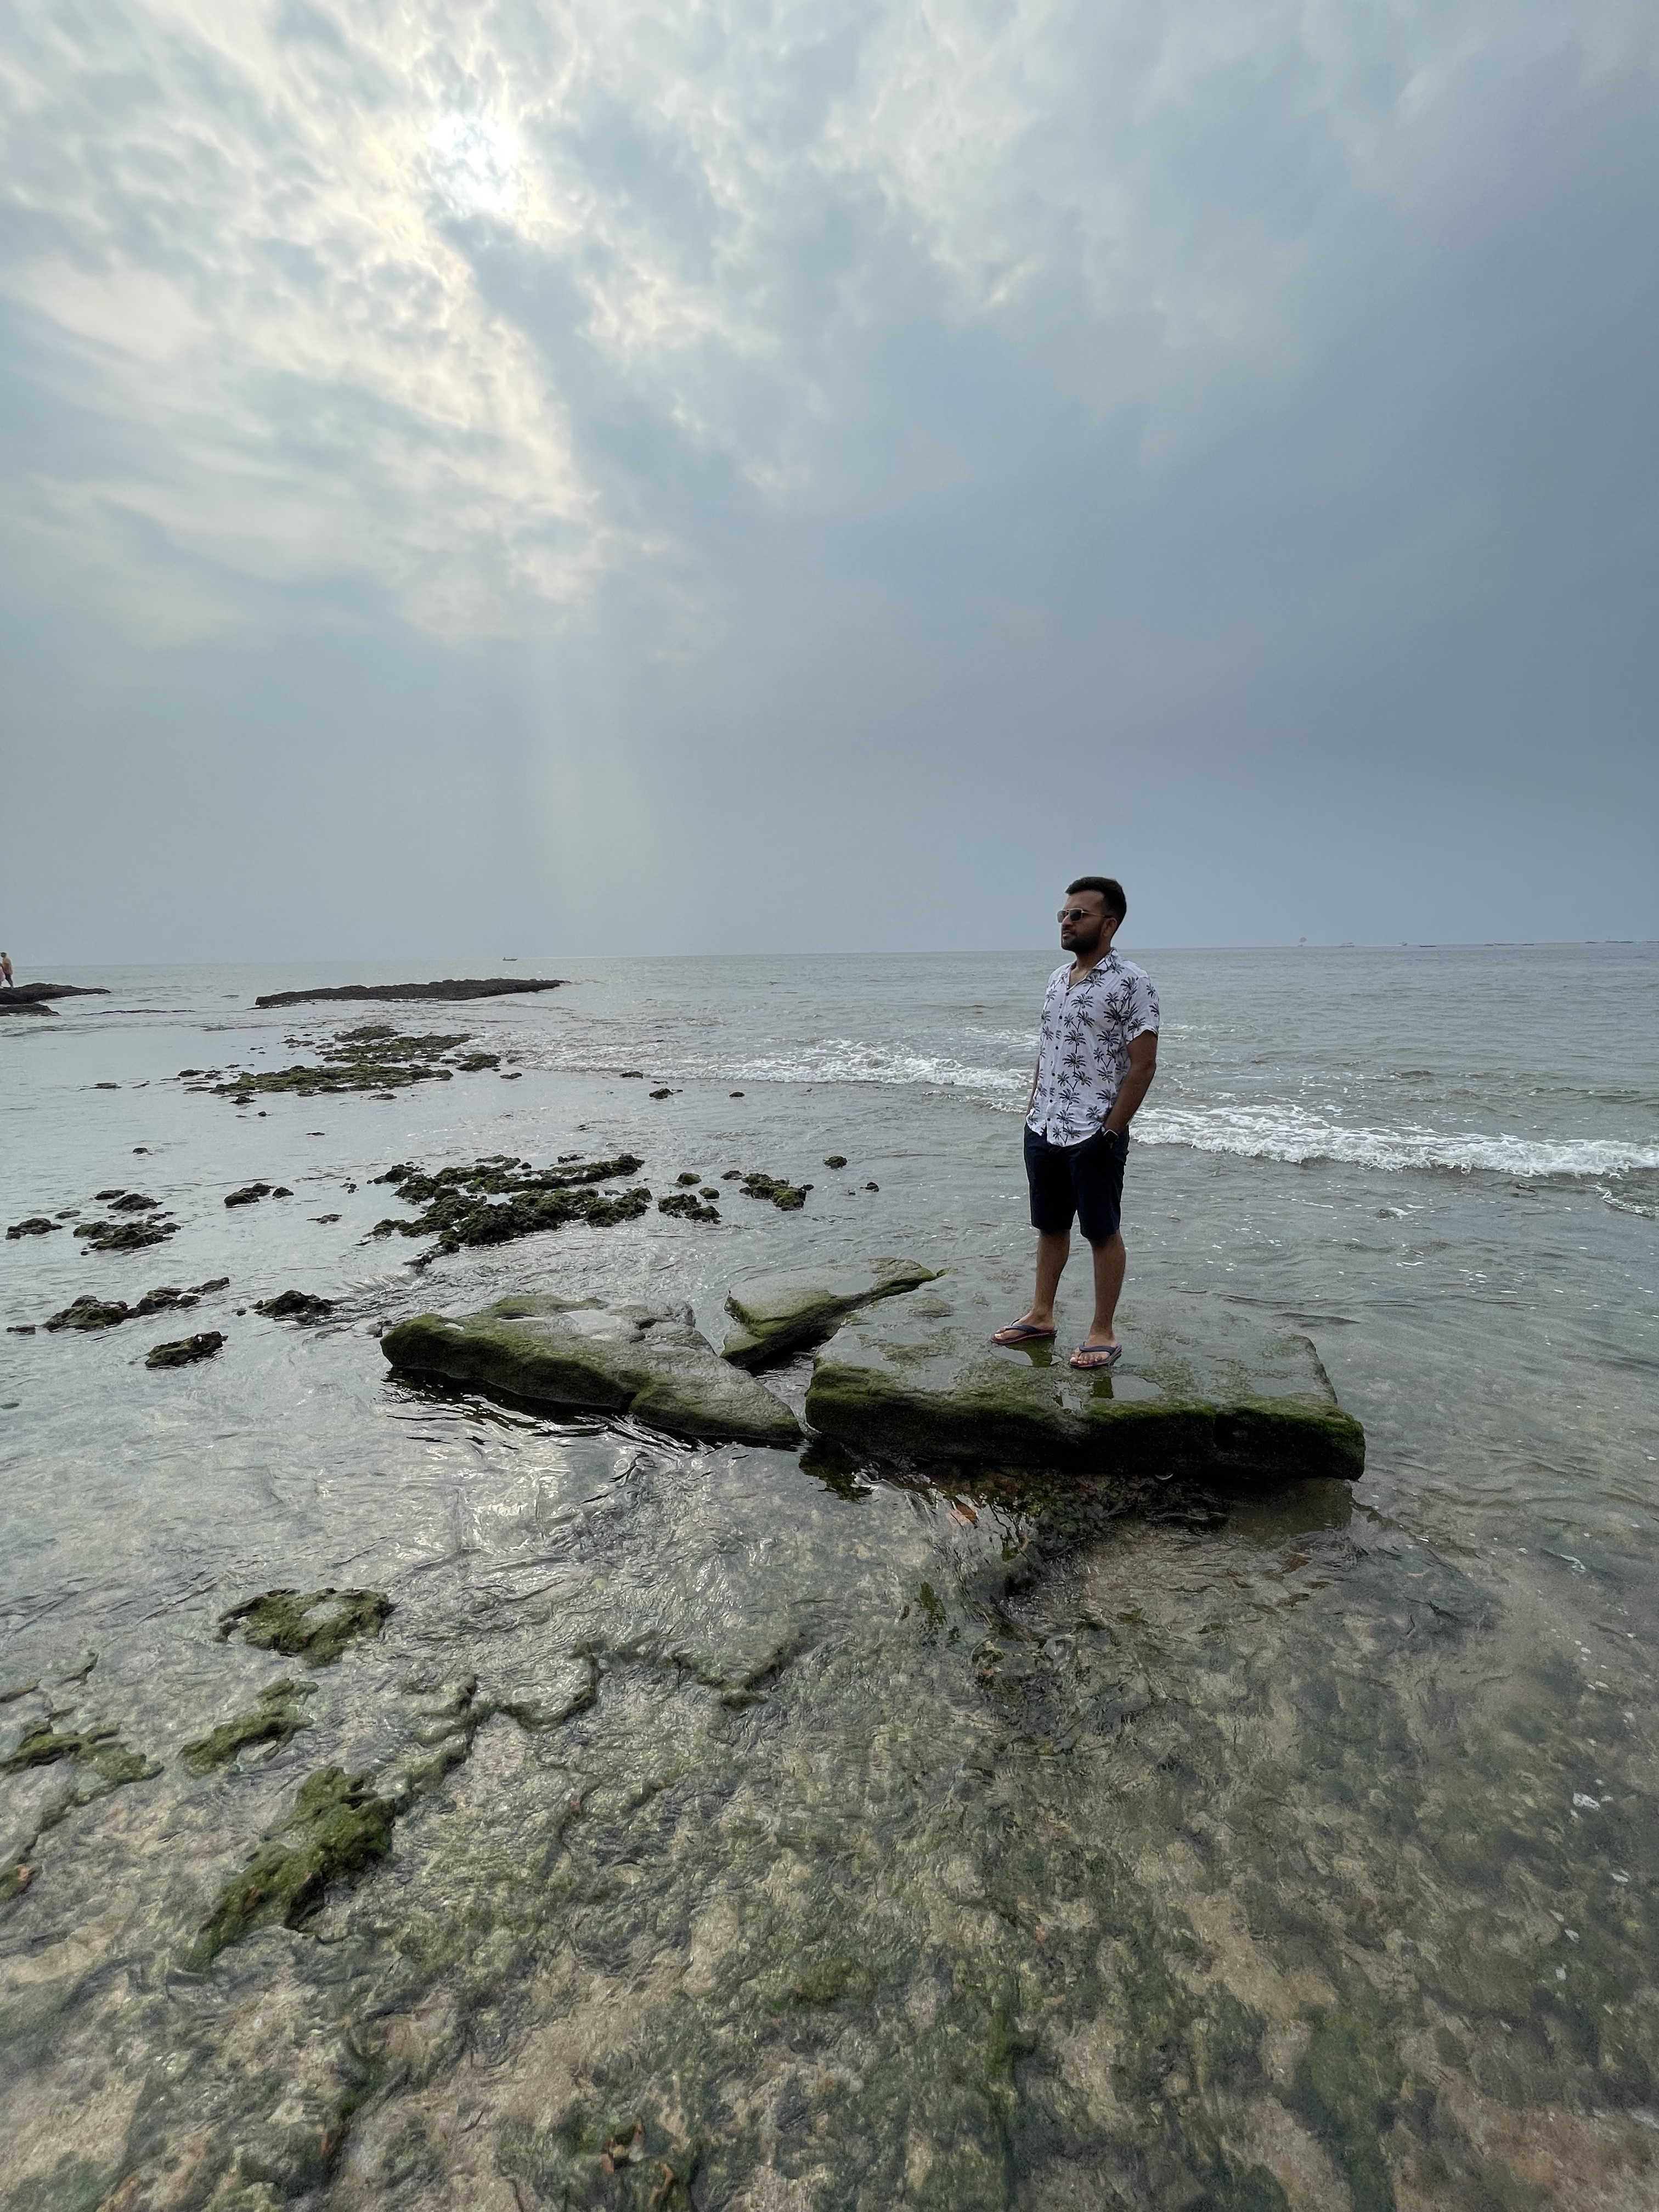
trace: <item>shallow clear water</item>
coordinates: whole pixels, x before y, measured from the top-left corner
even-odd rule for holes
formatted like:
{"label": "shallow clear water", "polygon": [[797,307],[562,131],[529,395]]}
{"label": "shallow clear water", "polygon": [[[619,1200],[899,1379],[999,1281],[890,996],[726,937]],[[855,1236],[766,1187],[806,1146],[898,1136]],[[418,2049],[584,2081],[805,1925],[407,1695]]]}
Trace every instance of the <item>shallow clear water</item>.
{"label": "shallow clear water", "polygon": [[[251,1010],[256,992],[396,972],[185,969],[104,975],[114,994],[0,1024],[0,1134],[9,1221],[135,1188],[173,1210],[179,1233],[138,1254],[83,1254],[69,1231],[0,1244],[0,1321],[34,1324],[72,1297],[232,1278],[188,1316],[0,1340],[0,1691],[1,1753],[50,1711],[61,1731],[111,1727],[138,1778],[106,1754],[3,1775],[0,1861],[33,1870],[0,1915],[0,2205],[1649,2205],[1659,2192],[1659,2035],[1653,1972],[1659,957],[1614,948],[1141,954],[1164,997],[1163,1058],[1127,1179],[1131,1283],[1294,1316],[1369,1433],[1364,1481],[1251,1499],[845,1471],[787,1454],[693,1448],[392,1383],[374,1337],[391,1318],[524,1288],[583,1286],[690,1302],[718,1340],[725,1288],[744,1272],[839,1252],[897,1252],[1024,1280],[1018,1121],[1047,957],[547,963],[569,988],[466,1006]],[[364,1239],[396,1203],[368,1179],[392,1163],[628,1148],[659,1191],[684,1169],[761,1168],[815,1185],[800,1214],[735,1200],[718,1228],[662,1219],[543,1237],[411,1270],[412,1244]],[[336,1764],[404,1791],[391,1856],[299,1929],[261,1929],[198,1972],[181,1963],[210,1904],[313,1771]],[[263,1097],[264,1114],[183,1088],[180,1067],[268,1066],[365,1018],[472,1035],[505,1068],[376,1098]],[[375,1588],[397,1604],[384,1632],[316,1673],[215,1634],[225,1607],[270,1586]],[[277,1679],[307,1680],[309,1728],[204,1778],[179,1753]],[[340,1301],[328,1322],[301,1330],[246,1310],[291,1285]],[[148,1371],[149,1346],[203,1327],[228,1334],[211,1363]],[[223,1195],[257,1176],[295,1194],[227,1212]],[[1062,1297],[1062,1328],[1087,1318],[1080,1279]]]}

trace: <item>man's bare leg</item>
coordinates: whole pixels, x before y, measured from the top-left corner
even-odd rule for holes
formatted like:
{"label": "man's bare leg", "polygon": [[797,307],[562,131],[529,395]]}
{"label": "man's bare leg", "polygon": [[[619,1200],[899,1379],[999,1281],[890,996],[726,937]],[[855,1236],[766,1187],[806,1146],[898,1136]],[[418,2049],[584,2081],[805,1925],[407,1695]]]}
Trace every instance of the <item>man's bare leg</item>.
{"label": "man's bare leg", "polygon": [[[1058,1286],[1070,1252],[1069,1232],[1050,1233],[1039,1231],[1035,1294],[1030,1308],[1013,1328],[1052,1331],[1054,1325],[1054,1305]],[[995,1340],[1002,1340],[1007,1332],[999,1331]]]}
{"label": "man's bare leg", "polygon": [[1115,1232],[1108,1240],[1091,1248],[1095,1290],[1095,1312],[1085,1344],[1088,1346],[1111,1346],[1117,1342],[1115,1332],[1115,1316],[1124,1279],[1127,1260],[1126,1248],[1121,1232]]}

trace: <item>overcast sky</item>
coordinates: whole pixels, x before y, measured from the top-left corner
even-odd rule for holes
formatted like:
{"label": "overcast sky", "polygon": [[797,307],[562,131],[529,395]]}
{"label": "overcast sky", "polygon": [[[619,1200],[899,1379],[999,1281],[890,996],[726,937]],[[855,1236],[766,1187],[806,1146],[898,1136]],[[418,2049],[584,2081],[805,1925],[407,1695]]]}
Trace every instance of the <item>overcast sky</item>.
{"label": "overcast sky", "polygon": [[44,961],[1041,945],[1069,875],[1121,874],[1139,945],[1659,936],[1659,9],[1644,0],[14,0],[0,29],[1,939],[26,974]]}

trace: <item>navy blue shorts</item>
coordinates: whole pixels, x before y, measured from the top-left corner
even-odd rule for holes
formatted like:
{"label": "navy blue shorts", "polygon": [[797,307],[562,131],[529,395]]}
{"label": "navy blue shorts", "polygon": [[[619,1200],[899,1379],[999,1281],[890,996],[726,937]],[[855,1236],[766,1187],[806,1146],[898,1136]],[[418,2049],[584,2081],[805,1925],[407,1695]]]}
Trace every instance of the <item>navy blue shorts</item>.
{"label": "navy blue shorts", "polygon": [[1102,1130],[1076,1146],[1054,1146],[1028,1126],[1024,1129],[1024,1159],[1030,1194],[1030,1217],[1033,1226],[1043,1234],[1067,1233],[1075,1215],[1085,1239],[1092,1245],[1106,1243],[1120,1228],[1123,1176],[1128,1148],[1128,1133]]}

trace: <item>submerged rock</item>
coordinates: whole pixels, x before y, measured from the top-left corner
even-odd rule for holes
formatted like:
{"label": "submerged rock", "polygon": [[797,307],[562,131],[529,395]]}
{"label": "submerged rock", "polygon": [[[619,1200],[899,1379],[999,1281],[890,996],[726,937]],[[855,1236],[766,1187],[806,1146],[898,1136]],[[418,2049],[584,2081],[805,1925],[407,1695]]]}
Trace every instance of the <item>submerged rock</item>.
{"label": "submerged rock", "polygon": [[246,1746],[269,1742],[275,1750],[283,1748],[299,1730],[312,1725],[301,1702],[314,1694],[313,1686],[283,1679],[262,1690],[257,1706],[216,1726],[208,1735],[184,1746],[182,1756],[191,1771],[201,1776],[228,1763]]}
{"label": "submerged rock", "polygon": [[801,1433],[794,1414],[781,1400],[718,1356],[695,1327],[690,1308],[658,1308],[544,1296],[504,1297],[483,1311],[455,1318],[425,1313],[398,1325],[381,1338],[381,1349],[394,1367],[504,1390],[526,1400],[632,1417],[674,1434],[781,1446],[798,1443]]}
{"label": "submerged rock", "polygon": [[227,1208],[234,1208],[257,1202],[272,1194],[272,1187],[262,1182],[256,1182],[234,1190],[227,1195],[223,1202]]}
{"label": "submerged rock", "polygon": [[224,1640],[240,1626],[246,1643],[320,1667],[336,1662],[349,1643],[362,1635],[376,1635],[396,1607],[383,1593],[363,1589],[339,1589],[328,1588],[301,1593],[291,1589],[275,1589],[243,1601],[221,1615],[216,1633]]}
{"label": "submerged rock", "polygon": [[906,1259],[880,1258],[875,1260],[827,1262],[817,1267],[758,1276],[732,1290],[726,1299],[726,1310],[740,1325],[726,1338],[721,1356],[743,1366],[753,1366],[789,1350],[822,1340],[853,1310],[935,1279],[935,1272]]}
{"label": "submerged rock", "polygon": [[45,1217],[36,1216],[28,1218],[9,1225],[5,1231],[8,1240],[17,1240],[25,1237],[43,1235],[58,1229],[61,1224]]}
{"label": "submerged rock", "polygon": [[1119,1316],[1125,1355],[1115,1370],[1079,1372],[1068,1367],[1064,1347],[1000,1348],[988,1340],[1012,1310],[1006,1297],[954,1279],[847,1323],[817,1356],[805,1410],[818,1431],[855,1448],[879,1454],[1126,1474],[1224,1474],[1273,1481],[1321,1476],[1354,1480],[1364,1470],[1362,1426],[1340,1408],[1312,1343],[1297,1332],[1261,1324],[1214,1300],[1133,1298]]}
{"label": "submerged rock", "polygon": [[338,1767],[327,1767],[311,1776],[298,1791],[293,1812],[270,1829],[251,1863],[225,1887],[187,1956],[186,1964],[199,1972],[222,1949],[257,1926],[276,1923],[297,1927],[319,1905],[330,1884],[359,1875],[389,1853],[397,1807],[373,1791],[368,1774],[348,1775]]}

